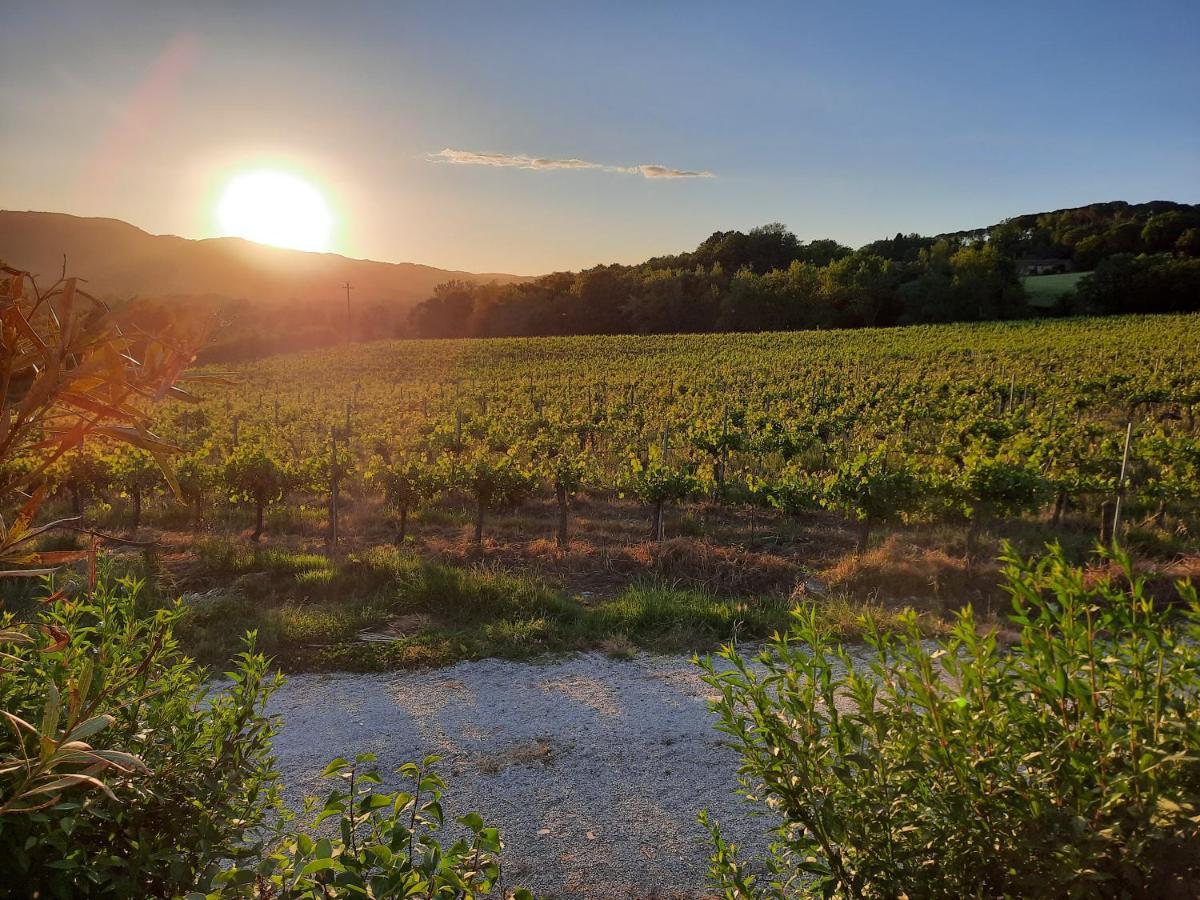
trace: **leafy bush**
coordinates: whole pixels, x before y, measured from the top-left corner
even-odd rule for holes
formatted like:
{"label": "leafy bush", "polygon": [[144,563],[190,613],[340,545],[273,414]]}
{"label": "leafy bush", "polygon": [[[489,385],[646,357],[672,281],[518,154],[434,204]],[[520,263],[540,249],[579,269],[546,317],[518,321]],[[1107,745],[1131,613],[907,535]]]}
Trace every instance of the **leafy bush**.
{"label": "leafy bush", "polygon": [[291,476],[286,467],[262,444],[244,444],[237,447],[226,460],[223,473],[225,484],[232,500],[253,503],[255,508],[255,528],[251,539],[258,542],[263,530],[263,515],[265,507],[282,499],[288,487]]}
{"label": "leafy bush", "polygon": [[477,452],[467,458],[444,456],[438,461],[441,467],[437,477],[444,486],[465,491],[474,499],[476,508],[474,530],[474,543],[482,544],[485,511],[516,507],[530,492],[534,485],[533,479],[512,454]]}
{"label": "leafy bush", "polygon": [[652,510],[651,541],[660,541],[664,539],[665,526],[664,509],[670,503],[680,501],[699,491],[700,483],[688,468],[673,466],[658,456],[652,454],[648,462],[643,464],[641,460],[635,457],[629,460],[630,469],[627,478],[628,488],[640,501],[650,506]]}
{"label": "leafy bush", "polygon": [[797,612],[794,632],[777,640],[752,663],[728,648],[720,656],[733,667],[721,673],[709,660],[706,678],[719,692],[720,727],[740,746],[745,791],[770,805],[779,822],[766,872],[752,873],[709,822],[716,845],[712,870],[730,897],[815,895],[856,897],[1071,896],[1193,896],[1200,869],[1200,604],[1191,585],[1179,585],[1179,605],[1157,611],[1126,556],[1114,556],[1125,581],[1092,583],[1055,548],[1039,561],[1025,563],[1006,549],[1004,574],[1020,636],[1009,652],[1001,648],[994,633],[981,635],[968,607],[947,639],[936,647],[921,640],[912,617],[898,634],[865,623],[872,660],[865,666],[831,643],[814,608]]}
{"label": "leafy bush", "polygon": [[418,457],[407,457],[394,460],[375,459],[366,474],[367,480],[382,487],[386,504],[394,512],[396,520],[396,544],[403,544],[406,536],[408,516],[411,510],[432,499],[438,492],[440,487],[432,467]]}
{"label": "leafy bush", "polygon": [[876,523],[897,519],[914,507],[920,498],[922,484],[915,471],[903,461],[891,461],[885,449],[859,454],[843,463],[826,481],[824,488],[826,505],[844,510],[848,516],[858,522],[859,533],[856,551],[861,554],[867,550],[871,531]]}
{"label": "leafy bush", "polygon": [[130,896],[179,894],[214,872],[220,861],[255,853],[258,828],[275,804],[276,779],[269,747],[274,726],[263,714],[264,703],[278,681],[268,676],[266,659],[253,651],[252,639],[237,660],[228,690],[208,696],[201,675],[179,651],[172,630],[181,612],[177,606],[140,618],[135,607],[143,583],[131,577],[115,578],[103,566],[93,587],[78,584],[50,594],[34,631],[14,629],[11,614],[0,620],[0,641],[7,642],[0,702],[8,726],[0,737],[0,857],[6,861],[3,886],[17,896]]}
{"label": "leafy bush", "polygon": [[[376,757],[363,753],[352,763],[338,757],[327,766],[322,777],[340,779],[343,787],[332,790],[318,812],[315,798],[308,798],[306,813],[312,817],[310,825],[281,840],[270,854],[250,866],[232,867],[216,877],[210,898],[247,897],[314,898],[351,897],[404,898],[475,898],[498,896],[515,900],[533,900],[526,889],[505,890],[499,856],[502,846],[498,829],[485,825],[478,813],[469,813],[456,819],[470,834],[443,848],[435,837],[445,823],[441,799],[445,784],[432,768],[439,757],[427,756],[420,765],[408,763],[396,770],[413,783],[411,791],[380,793],[374,788],[383,781],[376,770],[368,767]],[[332,832],[321,823],[333,818],[339,826]],[[193,894],[188,897],[201,900],[204,894]]]}

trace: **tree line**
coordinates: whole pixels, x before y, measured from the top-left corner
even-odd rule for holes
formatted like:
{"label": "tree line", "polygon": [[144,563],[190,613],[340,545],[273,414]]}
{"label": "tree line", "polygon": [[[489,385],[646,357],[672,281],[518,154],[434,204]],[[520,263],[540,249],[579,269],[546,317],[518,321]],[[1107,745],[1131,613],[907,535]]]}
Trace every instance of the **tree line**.
{"label": "tree line", "polygon": [[932,237],[904,233],[854,249],[827,238],[805,242],[779,223],[742,231],[716,232],[689,253],[653,258],[637,266],[605,265],[577,272],[558,272],[522,284],[471,284],[452,280],[436,287],[434,295],[413,309],[408,323],[411,336],[431,338],[786,330],[869,327],[919,323],[1008,319],[1036,314],[1028,305],[1020,274],[1032,260],[1065,271],[1094,270],[1050,312],[1058,314],[1108,314],[1128,312],[1192,311],[1200,308],[1200,207],[1164,202],[1137,205],[1109,203],[1014,218],[989,228]]}

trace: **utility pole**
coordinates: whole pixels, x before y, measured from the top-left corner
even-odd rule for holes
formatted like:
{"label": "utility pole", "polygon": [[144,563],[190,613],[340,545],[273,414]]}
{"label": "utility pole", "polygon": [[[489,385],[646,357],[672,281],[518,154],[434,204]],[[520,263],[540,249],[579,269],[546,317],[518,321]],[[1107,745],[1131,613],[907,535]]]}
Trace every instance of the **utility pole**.
{"label": "utility pole", "polygon": [[342,287],[344,288],[346,297],[346,338],[348,344],[351,340],[351,308],[350,293],[352,286],[349,281],[344,281]]}

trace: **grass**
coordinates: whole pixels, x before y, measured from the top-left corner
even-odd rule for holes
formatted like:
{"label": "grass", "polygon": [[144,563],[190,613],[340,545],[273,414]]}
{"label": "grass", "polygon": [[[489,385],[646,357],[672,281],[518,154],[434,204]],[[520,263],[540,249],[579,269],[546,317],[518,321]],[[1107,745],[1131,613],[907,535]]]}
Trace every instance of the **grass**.
{"label": "grass", "polygon": [[[391,546],[379,546],[336,562],[318,554],[275,548],[253,548],[212,539],[201,544],[200,555],[213,577],[230,587],[190,596],[179,633],[185,649],[203,664],[218,665],[239,649],[242,633],[256,631],[259,646],[288,671],[340,669],[367,671],[416,668],[490,657],[521,659],[580,650],[599,650],[615,657],[629,657],[638,651],[663,652],[704,651],[730,640],[758,640],[787,627],[794,602],[784,593],[726,597],[705,589],[652,580],[630,583],[609,599],[589,603],[537,577],[480,564],[460,566],[427,559]],[[838,597],[817,600],[835,634],[851,639],[861,634],[860,615],[869,609],[886,620],[896,612]],[[386,640],[363,641],[362,632],[382,633]]]}
{"label": "grass", "polygon": [[1049,308],[1055,306],[1060,298],[1072,292],[1081,278],[1090,273],[1082,272],[1074,272],[1058,274],[1027,276],[1021,279],[1022,284],[1028,295],[1028,303],[1034,307]]}
{"label": "grass", "polygon": [[[410,519],[410,538],[398,549],[380,507],[351,497],[345,511],[344,548],[335,560],[318,551],[322,543],[300,531],[268,533],[262,545],[247,542],[244,531],[166,534],[160,566],[166,597],[189,593],[181,637],[188,651],[207,665],[220,665],[239,648],[243,632],[257,630],[260,646],[286,670],[384,670],[426,667],[488,657],[518,659],[590,649],[619,658],[642,652],[702,652],[731,639],[755,642],[788,625],[793,605],[815,603],[825,626],[842,639],[858,639],[866,610],[887,625],[907,606],[918,610],[928,633],[943,630],[950,614],[968,602],[989,626],[1001,622],[1008,605],[993,559],[1006,539],[1027,555],[1059,541],[1073,563],[1094,563],[1096,521],[1092,510],[1070,510],[1059,527],[1043,516],[992,524],[981,538],[980,556],[971,567],[965,561],[965,530],[959,525],[918,523],[879,532],[865,555],[854,553],[854,537],[840,517],[826,512],[792,516],[763,512],[749,529],[744,511],[701,502],[673,510],[671,539],[646,543],[646,512],[641,506],[619,499],[585,496],[574,511],[570,545],[561,550],[553,540],[554,504],[530,502],[517,514],[499,514],[489,521],[482,546],[470,540],[470,523],[453,502],[438,503]],[[1189,565],[1200,564],[1179,519],[1167,518],[1165,527],[1131,526],[1126,540],[1172,565],[1181,555]],[[1130,523],[1151,514],[1131,505]],[[1163,578],[1187,574],[1176,565]]]}

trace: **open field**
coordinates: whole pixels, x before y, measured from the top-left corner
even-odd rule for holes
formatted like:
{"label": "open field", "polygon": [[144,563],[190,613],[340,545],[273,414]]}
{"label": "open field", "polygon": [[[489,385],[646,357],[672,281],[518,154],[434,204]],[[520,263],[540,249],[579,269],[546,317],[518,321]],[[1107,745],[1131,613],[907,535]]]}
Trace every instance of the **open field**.
{"label": "open field", "polygon": [[1030,305],[1034,307],[1053,308],[1060,298],[1073,291],[1081,278],[1090,273],[1084,272],[1071,272],[1059,274],[1028,276],[1021,279],[1021,283],[1028,295]]}

